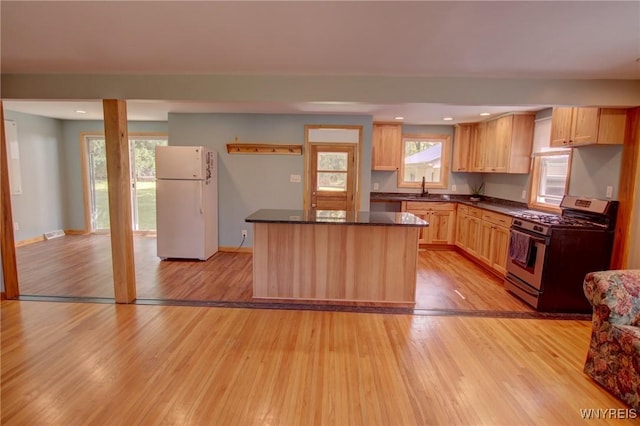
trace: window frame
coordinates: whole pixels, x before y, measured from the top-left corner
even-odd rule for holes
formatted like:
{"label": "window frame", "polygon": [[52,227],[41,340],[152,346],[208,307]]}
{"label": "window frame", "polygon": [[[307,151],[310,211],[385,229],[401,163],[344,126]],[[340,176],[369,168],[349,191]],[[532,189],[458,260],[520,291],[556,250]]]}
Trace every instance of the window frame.
{"label": "window frame", "polygon": [[542,158],[563,155],[568,155],[567,170],[567,175],[563,194],[566,195],[569,189],[571,170],[573,149],[555,149],[552,150],[534,153],[531,169],[529,191],[529,200],[528,207],[552,213],[561,213],[561,207],[537,201],[540,194],[540,183],[542,171]]}
{"label": "window frame", "polygon": [[404,181],[405,164],[404,160],[405,144],[408,141],[422,140],[439,141],[442,143],[440,177],[439,182],[426,182],[425,188],[432,189],[444,189],[448,188],[448,182],[450,166],[451,148],[451,136],[446,134],[402,134],[402,143],[400,151],[400,157],[399,166],[397,174],[397,187],[402,188],[421,188],[421,182],[408,182]]}

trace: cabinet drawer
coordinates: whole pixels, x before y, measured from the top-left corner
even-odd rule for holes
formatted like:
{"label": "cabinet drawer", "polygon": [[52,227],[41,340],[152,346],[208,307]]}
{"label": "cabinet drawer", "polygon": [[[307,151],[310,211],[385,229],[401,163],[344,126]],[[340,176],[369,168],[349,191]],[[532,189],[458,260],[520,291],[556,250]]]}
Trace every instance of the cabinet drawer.
{"label": "cabinet drawer", "polygon": [[437,211],[451,211],[455,210],[455,203],[427,202],[419,202],[406,201],[406,209],[409,210]]}
{"label": "cabinet drawer", "polygon": [[482,218],[482,216],[483,210],[473,207],[468,207],[468,215],[472,217],[478,218]]}
{"label": "cabinet drawer", "polygon": [[468,206],[463,204],[459,204],[457,208],[459,214],[468,214],[469,208]]}
{"label": "cabinet drawer", "polygon": [[494,212],[484,211],[482,217],[483,220],[491,223],[497,225],[505,227],[511,227],[512,217],[508,216]]}

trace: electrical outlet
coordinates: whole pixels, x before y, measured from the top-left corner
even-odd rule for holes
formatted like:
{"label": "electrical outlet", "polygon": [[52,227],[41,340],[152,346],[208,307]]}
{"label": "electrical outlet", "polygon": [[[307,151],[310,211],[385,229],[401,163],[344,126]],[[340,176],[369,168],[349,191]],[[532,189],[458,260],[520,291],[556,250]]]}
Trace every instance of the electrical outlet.
{"label": "electrical outlet", "polygon": [[248,231],[245,229],[244,229],[240,232],[242,232],[242,238],[246,238],[247,236]]}
{"label": "electrical outlet", "polygon": [[291,174],[290,177],[290,182],[293,183],[300,183],[301,181],[301,175],[297,174]]}
{"label": "electrical outlet", "polygon": [[18,222],[14,222],[14,231],[19,231],[20,229],[19,224]]}
{"label": "electrical outlet", "polygon": [[613,187],[611,186],[607,186],[606,189],[606,197],[608,198],[612,198],[613,194]]}
{"label": "electrical outlet", "polygon": [[453,191],[451,192],[455,192],[457,191],[457,187],[456,185],[452,185],[451,190]]}
{"label": "electrical outlet", "polygon": [[521,195],[521,199],[524,200],[526,199],[526,190],[523,190]]}
{"label": "electrical outlet", "polygon": [[373,185],[373,189],[375,190],[379,190],[379,183],[375,182]]}

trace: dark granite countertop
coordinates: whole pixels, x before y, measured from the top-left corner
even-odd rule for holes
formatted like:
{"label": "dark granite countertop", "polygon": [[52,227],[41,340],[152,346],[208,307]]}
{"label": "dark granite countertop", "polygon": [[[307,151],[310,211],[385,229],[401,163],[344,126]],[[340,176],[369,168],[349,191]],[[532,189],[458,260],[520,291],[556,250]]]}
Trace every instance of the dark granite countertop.
{"label": "dark granite countertop", "polygon": [[495,212],[513,216],[525,212],[539,214],[549,214],[544,212],[529,209],[525,203],[518,202],[491,197],[483,196],[481,201],[474,201],[470,200],[471,195],[433,194],[428,194],[426,197],[416,193],[390,193],[372,192],[370,195],[371,202],[393,202],[412,201],[445,202],[454,202],[484,209]]}
{"label": "dark granite countertop", "polygon": [[334,211],[319,210],[315,211],[297,210],[284,210],[262,209],[253,213],[245,219],[246,222],[255,223],[281,223],[304,224],[320,224],[353,225],[394,226],[422,227],[429,226],[427,222],[410,213],[382,212],[366,212],[362,211],[356,212]]}

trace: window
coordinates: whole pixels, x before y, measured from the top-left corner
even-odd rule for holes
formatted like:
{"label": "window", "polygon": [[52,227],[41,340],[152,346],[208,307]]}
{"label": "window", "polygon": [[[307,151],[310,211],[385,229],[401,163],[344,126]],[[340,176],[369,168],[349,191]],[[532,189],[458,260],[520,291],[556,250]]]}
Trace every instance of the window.
{"label": "window", "polygon": [[563,197],[567,192],[571,159],[571,150],[564,150],[562,151],[551,151],[538,153],[534,154],[533,167],[533,171],[531,179],[530,205],[544,210],[556,211],[559,212],[559,206]]}
{"label": "window", "polygon": [[533,149],[533,162],[530,183],[529,207],[556,213],[561,213],[559,206],[563,197],[567,193],[571,162],[572,153],[571,149],[550,147],[551,133],[551,117],[537,119],[535,123]]}
{"label": "window", "polygon": [[403,135],[402,144],[402,160],[398,174],[398,187],[421,187],[423,178],[424,178],[426,188],[447,188],[447,183],[449,166],[448,162],[450,149],[450,136],[446,135]]}
{"label": "window", "polygon": [[348,157],[348,152],[317,152],[317,191],[346,191],[347,187],[347,181],[348,169],[347,165]]}

